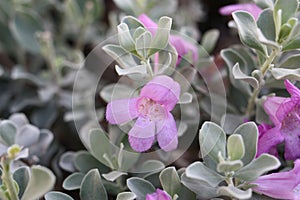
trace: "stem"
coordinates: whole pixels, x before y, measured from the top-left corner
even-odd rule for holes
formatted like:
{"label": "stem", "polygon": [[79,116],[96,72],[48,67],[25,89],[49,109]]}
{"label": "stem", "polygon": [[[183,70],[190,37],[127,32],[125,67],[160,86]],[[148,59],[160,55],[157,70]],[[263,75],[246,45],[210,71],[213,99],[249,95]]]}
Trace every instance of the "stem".
{"label": "stem", "polygon": [[12,160],[6,157],[2,157],[1,161],[2,169],[2,177],[3,183],[6,187],[8,191],[10,198],[10,200],[19,200],[17,192],[15,187],[14,182],[12,175],[10,171],[10,167]]}
{"label": "stem", "polygon": [[[249,120],[252,116],[254,112],[255,102],[258,96],[263,85],[260,83],[259,87],[253,91],[252,95],[251,96],[248,101],[247,109],[246,110],[246,114],[248,117]],[[262,66],[261,68],[262,76],[264,77],[267,72],[270,68],[272,63],[277,56],[278,56],[279,52],[277,49],[273,49],[270,55],[266,60]]]}

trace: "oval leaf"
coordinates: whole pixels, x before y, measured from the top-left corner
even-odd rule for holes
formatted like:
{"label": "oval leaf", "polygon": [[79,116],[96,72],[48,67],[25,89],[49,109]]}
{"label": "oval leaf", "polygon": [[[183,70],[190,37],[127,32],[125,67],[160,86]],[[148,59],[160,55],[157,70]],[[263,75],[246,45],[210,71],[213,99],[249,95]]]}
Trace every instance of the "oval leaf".
{"label": "oval leaf", "polygon": [[102,182],[99,172],[97,169],[93,169],[88,172],[83,179],[82,182],[80,190],[80,198],[84,200],[94,200],[99,199],[104,200],[108,200],[107,194]]}
{"label": "oval leaf", "polygon": [[73,198],[66,194],[59,192],[54,191],[47,193],[45,196],[45,200],[73,200]]}
{"label": "oval leaf", "polygon": [[130,190],[138,197],[136,198],[145,199],[147,194],[151,194],[155,192],[155,188],[154,187],[150,182],[145,180],[141,178],[134,177],[132,178],[127,179],[127,185]]}

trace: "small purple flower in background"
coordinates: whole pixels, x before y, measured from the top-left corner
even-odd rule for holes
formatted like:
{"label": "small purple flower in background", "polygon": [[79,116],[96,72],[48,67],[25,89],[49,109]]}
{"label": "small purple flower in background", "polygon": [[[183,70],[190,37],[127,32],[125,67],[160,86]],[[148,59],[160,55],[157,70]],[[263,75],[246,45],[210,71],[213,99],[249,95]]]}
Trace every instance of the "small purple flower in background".
{"label": "small purple flower in background", "polygon": [[178,102],[180,93],[180,85],[171,78],[166,76],[157,76],[143,87],[141,91],[140,96],[136,98],[115,100],[109,103],[106,110],[106,118],[109,123],[114,124],[121,124],[137,118],[136,122],[128,134],[129,136],[128,140],[131,146],[135,151],[142,152],[146,151],[150,149],[156,137],[159,145],[163,150],[168,151],[176,149],[178,144],[178,133],[175,120],[170,112]]}
{"label": "small purple flower in background", "polygon": [[256,20],[257,20],[259,16],[262,11],[263,10],[256,5],[257,4],[251,3],[246,3],[242,4],[234,4],[225,6],[220,8],[219,12],[223,15],[231,15],[233,12],[238,11],[246,11],[252,14],[255,19]]}
{"label": "small purple flower in background", "polygon": [[[193,61],[196,62],[198,59],[198,53],[197,46],[189,42],[185,41],[182,37],[175,35],[171,35],[169,39],[170,44],[175,47],[176,50],[178,54],[178,59],[177,64],[179,64],[183,56],[190,52],[192,52]],[[156,23],[146,15],[144,14],[143,14],[138,17],[138,18],[143,24],[147,30],[148,30],[153,34],[151,35],[155,35],[156,31],[158,27]]]}
{"label": "small purple flower in background", "polygon": [[271,173],[273,174],[265,175],[260,177],[255,181],[250,183],[258,186],[252,188],[255,192],[263,194],[271,197],[276,199],[293,200],[300,200],[300,160],[296,160],[293,169],[287,172]]}
{"label": "small purple flower in background", "polygon": [[155,193],[149,194],[146,195],[146,200],[172,200],[172,198],[164,191],[160,189],[157,189]]}
{"label": "small purple flower in background", "polygon": [[278,97],[268,97],[263,106],[266,112],[276,127],[272,128],[265,131],[259,139],[258,144],[258,154],[267,153],[278,144],[284,141],[285,143],[285,151],[284,156],[286,160],[295,160],[300,158],[300,138],[299,140],[300,132],[300,90],[290,82],[287,80],[284,81],[287,90],[291,96],[290,98]]}

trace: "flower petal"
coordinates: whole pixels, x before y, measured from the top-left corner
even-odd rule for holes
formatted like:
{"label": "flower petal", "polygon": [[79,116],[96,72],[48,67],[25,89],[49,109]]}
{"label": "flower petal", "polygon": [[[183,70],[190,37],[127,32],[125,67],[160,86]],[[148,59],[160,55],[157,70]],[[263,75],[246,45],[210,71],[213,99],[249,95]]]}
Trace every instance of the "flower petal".
{"label": "flower petal", "polygon": [[269,153],[272,148],[276,147],[276,145],[282,142],[283,142],[284,138],[281,133],[280,131],[280,127],[275,127],[271,129],[270,129],[264,133],[260,138],[259,136],[257,152],[256,157],[257,155],[257,157],[264,153]]}
{"label": "flower petal", "polygon": [[149,30],[153,36],[154,36],[158,27],[158,25],[150,18],[145,14],[141,14],[138,18],[143,24],[147,30]]}
{"label": "flower petal", "polygon": [[282,103],[289,100],[288,98],[278,97],[267,97],[266,101],[263,104],[264,109],[269,116],[273,123],[276,125],[280,124],[280,121],[278,119],[276,114],[278,110]]}
{"label": "flower petal", "polygon": [[165,151],[171,151],[177,148],[178,144],[178,133],[175,120],[174,119],[171,113],[168,113],[168,117],[165,121],[165,123],[162,129],[158,132],[157,137],[158,143],[161,148]]}
{"label": "flower petal", "polygon": [[243,4],[234,4],[226,6],[223,7],[219,9],[220,14],[225,15],[230,15],[235,11],[246,11],[251,13],[256,20],[257,20],[259,16],[262,11],[263,10],[256,5],[257,4],[251,3],[245,3]]}
{"label": "flower petal", "polygon": [[180,85],[171,78],[167,76],[163,75],[164,76],[158,76],[156,77],[145,85],[141,91],[140,97],[147,97],[151,99],[157,103],[164,105],[168,111],[171,111],[175,106],[179,99],[180,91]]}
{"label": "flower petal", "polygon": [[179,36],[173,35],[171,37],[170,35],[170,40],[169,40],[171,45],[174,46],[178,54],[179,58],[177,62],[177,64],[179,63],[181,58],[186,54],[190,52],[192,52],[192,55],[193,61],[197,61],[198,59],[198,51],[197,46],[189,42],[184,40],[185,39]]}
{"label": "flower petal", "polygon": [[299,199],[300,196],[299,193],[294,192],[295,187],[299,184],[300,180],[300,160],[296,160],[295,164],[293,169],[287,172],[283,172],[275,173],[259,177],[256,181],[250,183],[252,184],[256,184],[257,186],[253,188],[253,190],[259,193],[272,197],[276,199],[290,199],[294,200],[295,199]]}
{"label": "flower petal", "polygon": [[164,191],[160,189],[157,189],[155,193],[149,194],[146,195],[146,200],[172,200],[172,198]]}
{"label": "flower petal", "polygon": [[284,156],[286,160],[293,160],[300,159],[300,141],[299,137],[295,134],[286,134],[285,139],[285,151]]}
{"label": "flower petal", "polygon": [[107,105],[106,112],[106,118],[109,123],[114,124],[121,124],[129,121],[137,117],[138,115],[138,113],[136,107],[136,103],[138,98],[133,98],[131,99],[127,99],[115,100],[111,102]]}
{"label": "flower petal", "polygon": [[292,97],[294,96],[298,96],[296,97],[300,98],[300,90],[288,80],[285,80],[284,83],[288,92],[289,92]]}
{"label": "flower petal", "polygon": [[132,148],[133,149],[138,152],[142,152],[146,151],[150,149],[154,141],[155,137],[155,126],[154,122],[148,120],[148,119],[141,117],[139,117],[134,125],[127,135],[129,135],[128,139],[130,144]]}
{"label": "flower petal", "polygon": [[297,102],[294,101],[290,98],[289,98],[281,104],[278,109],[276,113],[276,117],[279,122],[282,122],[287,116],[287,115],[291,113],[297,103]]}

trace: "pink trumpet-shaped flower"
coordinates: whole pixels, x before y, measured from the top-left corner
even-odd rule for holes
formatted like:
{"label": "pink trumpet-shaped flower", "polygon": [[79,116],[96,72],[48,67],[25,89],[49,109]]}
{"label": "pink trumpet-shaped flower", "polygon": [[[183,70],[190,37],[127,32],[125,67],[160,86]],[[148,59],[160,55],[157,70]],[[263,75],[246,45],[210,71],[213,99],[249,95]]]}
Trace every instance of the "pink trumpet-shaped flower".
{"label": "pink trumpet-shaped flower", "polygon": [[259,177],[256,181],[250,183],[257,185],[256,187],[252,188],[255,192],[263,194],[271,197],[276,199],[293,200],[300,200],[300,160],[296,160],[295,163],[294,167],[292,170],[285,172],[274,173],[267,175]]}
{"label": "pink trumpet-shaped flower", "polygon": [[[192,57],[194,62],[196,62],[198,59],[198,53],[197,46],[189,42],[185,41],[182,37],[175,35],[170,35],[169,41],[172,46],[174,46],[178,54],[178,59],[177,64],[179,64],[182,57],[187,54],[187,53],[192,52]],[[146,29],[150,31],[152,35],[156,35],[155,34],[157,30],[158,26],[155,22],[146,15],[145,14],[141,14],[138,18],[143,24],[144,25]]]}
{"label": "pink trumpet-shaped flower", "polygon": [[231,15],[233,12],[238,11],[246,11],[252,14],[255,19],[257,20],[259,16],[262,11],[263,10],[256,5],[257,4],[251,3],[245,3],[243,4],[234,4],[225,6],[220,8],[219,12],[223,15]]}
{"label": "pink trumpet-shaped flower", "polygon": [[149,194],[146,195],[146,200],[172,200],[172,198],[164,191],[160,189],[157,189],[155,193]]}
{"label": "pink trumpet-shaped flower", "polygon": [[179,99],[180,92],[180,88],[179,84],[169,77],[162,75],[164,76],[158,76],[146,84],[142,89],[139,97],[128,99],[114,100],[107,105],[106,112],[106,118],[109,123],[114,124],[121,124],[137,118],[136,122],[128,134],[129,136],[128,140],[131,146],[135,151],[142,152],[146,151],[151,148],[156,136],[159,145],[163,150],[168,151],[176,149],[178,144],[178,133],[175,121],[170,111],[174,108]]}
{"label": "pink trumpet-shaped flower", "polygon": [[287,90],[291,96],[290,98],[278,97],[268,97],[263,106],[266,112],[269,116],[273,123],[276,127],[268,129],[259,139],[258,144],[258,154],[267,153],[278,144],[284,141],[285,143],[285,151],[284,156],[286,160],[295,160],[300,158],[300,101],[300,90],[290,82],[287,80],[285,80],[285,85]]}

